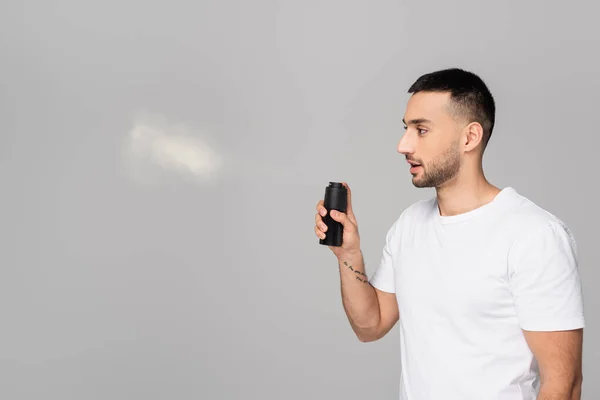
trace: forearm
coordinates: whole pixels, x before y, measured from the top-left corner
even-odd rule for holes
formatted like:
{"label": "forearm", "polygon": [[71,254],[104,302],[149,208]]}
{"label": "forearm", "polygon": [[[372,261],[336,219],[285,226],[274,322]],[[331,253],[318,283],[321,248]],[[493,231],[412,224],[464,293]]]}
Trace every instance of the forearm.
{"label": "forearm", "polygon": [[362,252],[358,254],[341,256],[339,262],[342,300],[345,311],[351,325],[358,337],[366,339],[376,335],[376,331],[380,323],[380,313],[377,295],[374,288],[370,285],[365,270]]}
{"label": "forearm", "polygon": [[582,391],[581,386],[581,379],[571,384],[554,385],[549,382],[541,385],[537,400],[581,400],[581,395]]}

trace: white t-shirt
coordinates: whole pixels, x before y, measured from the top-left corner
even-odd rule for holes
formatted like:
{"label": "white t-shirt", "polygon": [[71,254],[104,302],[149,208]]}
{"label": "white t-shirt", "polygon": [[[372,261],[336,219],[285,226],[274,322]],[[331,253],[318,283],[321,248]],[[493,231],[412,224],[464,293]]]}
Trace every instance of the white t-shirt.
{"label": "white t-shirt", "polygon": [[536,331],[567,330],[584,327],[582,288],[578,271],[576,242],[568,228],[556,217],[508,187],[502,190],[493,201],[472,211],[454,216],[440,216],[436,199],[419,201],[407,208],[389,230],[380,264],[370,279],[371,285],[383,291],[396,294],[399,310],[400,350],[401,363],[400,400],[535,400],[539,389],[539,370],[521,329]]}

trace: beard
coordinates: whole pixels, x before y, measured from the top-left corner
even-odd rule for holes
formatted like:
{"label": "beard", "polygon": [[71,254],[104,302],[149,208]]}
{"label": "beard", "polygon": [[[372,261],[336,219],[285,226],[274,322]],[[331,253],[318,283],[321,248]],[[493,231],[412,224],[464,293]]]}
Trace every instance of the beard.
{"label": "beard", "polygon": [[413,177],[413,185],[418,188],[435,187],[440,187],[441,185],[457,176],[460,168],[460,156],[458,142],[454,142],[444,153],[428,163],[426,165],[422,163],[422,174],[419,178],[418,175]]}

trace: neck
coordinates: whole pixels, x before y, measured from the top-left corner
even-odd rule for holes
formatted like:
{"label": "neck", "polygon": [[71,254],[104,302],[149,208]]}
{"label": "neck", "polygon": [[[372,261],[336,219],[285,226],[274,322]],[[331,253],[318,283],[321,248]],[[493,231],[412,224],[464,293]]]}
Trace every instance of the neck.
{"label": "neck", "polygon": [[456,215],[468,212],[480,207],[492,201],[501,190],[488,182],[483,172],[480,162],[476,167],[470,168],[466,165],[459,172],[457,176],[436,188],[437,198],[440,215],[445,216],[449,216]]}

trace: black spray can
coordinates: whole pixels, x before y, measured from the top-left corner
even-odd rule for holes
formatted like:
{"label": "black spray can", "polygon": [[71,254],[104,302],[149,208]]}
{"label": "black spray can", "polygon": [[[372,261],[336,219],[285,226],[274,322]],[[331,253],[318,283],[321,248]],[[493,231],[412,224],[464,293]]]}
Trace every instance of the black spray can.
{"label": "black spray can", "polygon": [[324,206],[327,210],[327,214],[322,219],[328,228],[324,235],[326,235],[325,239],[319,239],[319,243],[323,245],[339,247],[343,244],[343,225],[331,218],[330,213],[331,210],[336,210],[345,213],[347,209],[347,190],[341,183],[335,182],[330,182],[328,187],[326,187],[324,199]]}

